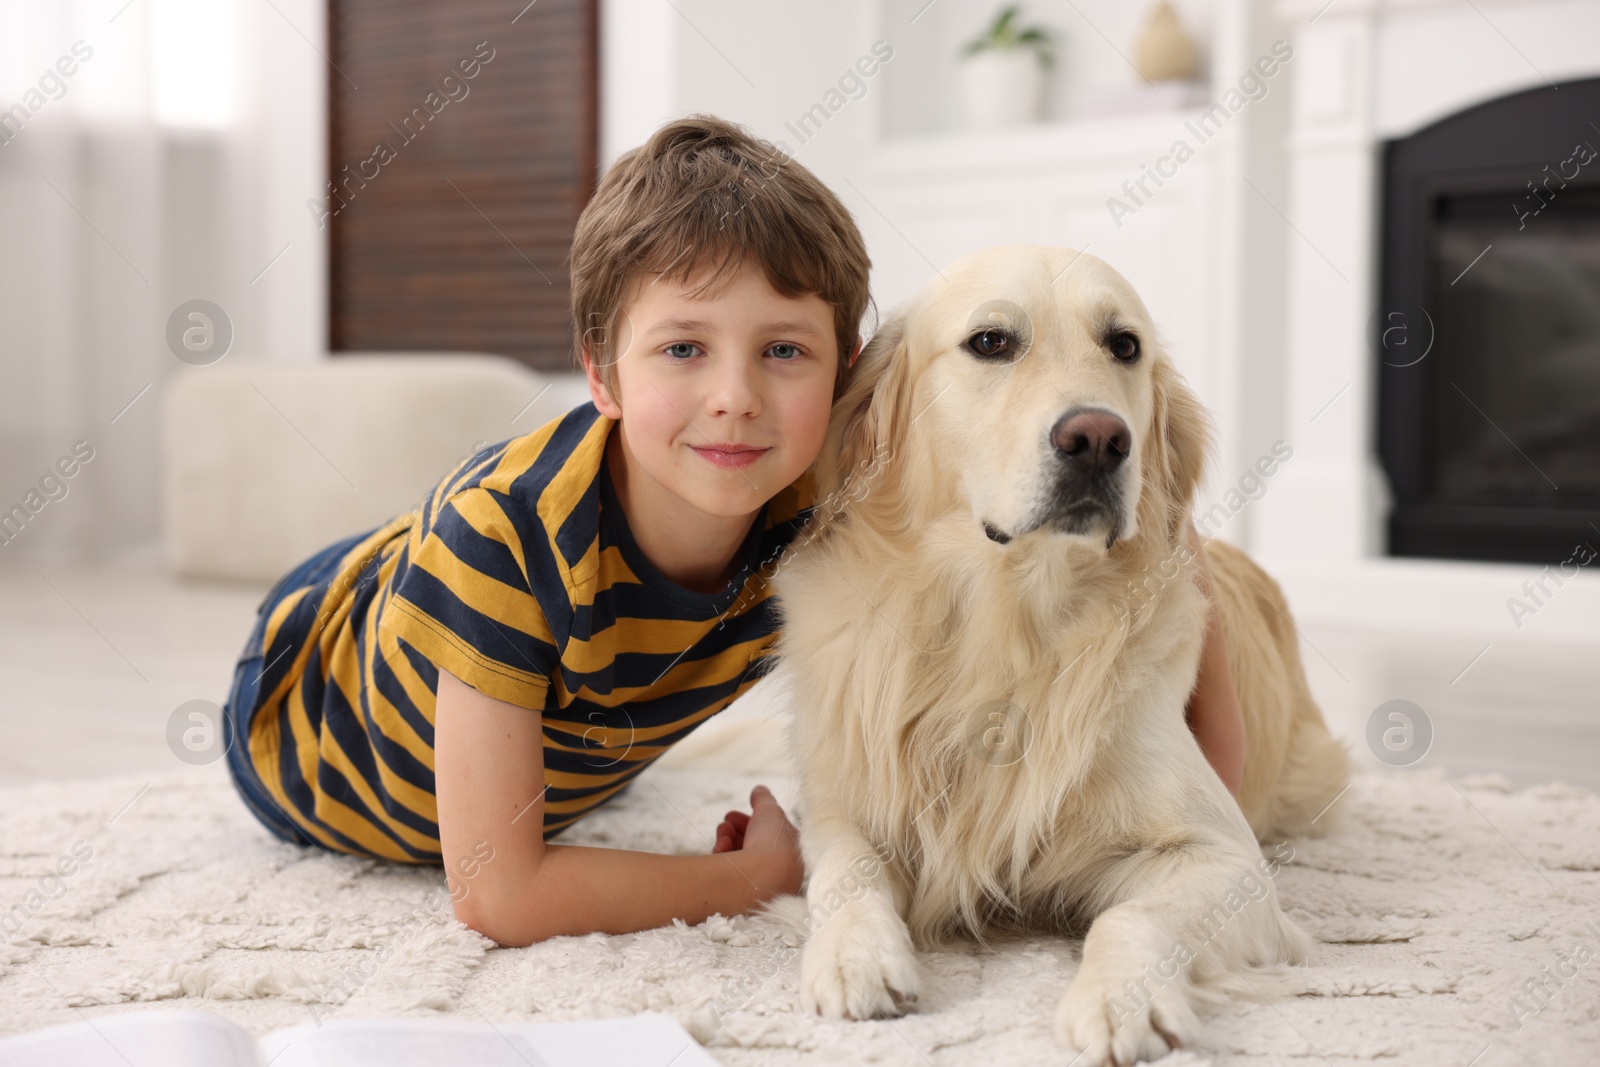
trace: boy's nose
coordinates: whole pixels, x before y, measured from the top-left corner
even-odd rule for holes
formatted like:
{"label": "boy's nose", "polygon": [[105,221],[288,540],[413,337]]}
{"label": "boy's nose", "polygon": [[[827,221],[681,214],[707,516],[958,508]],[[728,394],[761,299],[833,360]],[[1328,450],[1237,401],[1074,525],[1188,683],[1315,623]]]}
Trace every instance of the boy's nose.
{"label": "boy's nose", "polygon": [[709,413],[736,415],[759,413],[761,403],[760,392],[752,380],[753,372],[743,367],[723,369],[716,377],[712,391],[706,400]]}

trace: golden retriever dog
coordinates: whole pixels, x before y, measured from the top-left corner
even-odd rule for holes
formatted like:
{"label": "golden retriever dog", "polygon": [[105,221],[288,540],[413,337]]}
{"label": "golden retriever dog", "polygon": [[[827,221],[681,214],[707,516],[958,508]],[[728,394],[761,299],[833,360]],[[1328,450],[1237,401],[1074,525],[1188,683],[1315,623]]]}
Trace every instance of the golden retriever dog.
{"label": "golden retriever dog", "polygon": [[[789,743],[799,771],[799,828],[811,932],[802,956],[801,999],[808,1012],[859,1019],[897,1015],[918,1000],[917,950],[1004,928],[1084,935],[1081,963],[1055,1014],[1055,1036],[1094,1064],[1158,1057],[1198,1036],[1201,1010],[1262,987],[1307,956],[1311,940],[1281,912],[1262,843],[1325,830],[1315,822],[1347,785],[1349,752],[1330,735],[1308,689],[1286,603],[1275,583],[1240,551],[1215,539],[1206,548],[1214,594],[1202,593],[1186,538],[1195,491],[1214,441],[1208,414],[1179,375],[1144,304],[1124,278],[1102,260],[1064,248],[1012,244],[961,258],[886,321],[863,351],[853,384],[836,403],[819,463],[817,516],[773,578],[783,622],[776,653],[796,699]],[[1243,786],[1237,802],[1206,760],[1185,720],[1210,610],[1219,610],[1248,737]]]}

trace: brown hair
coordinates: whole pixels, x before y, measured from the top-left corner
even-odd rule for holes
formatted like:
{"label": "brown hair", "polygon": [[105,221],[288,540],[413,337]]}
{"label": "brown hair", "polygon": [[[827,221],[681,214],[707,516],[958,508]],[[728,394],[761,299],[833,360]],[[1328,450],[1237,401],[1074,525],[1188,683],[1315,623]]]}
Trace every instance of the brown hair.
{"label": "brown hair", "polygon": [[849,361],[869,302],[869,257],[850,212],[826,186],[788,154],[736,124],[703,112],[664,124],[641,146],[622,154],[607,171],[576,223],[570,258],[575,355],[581,369],[585,344],[606,388],[616,396],[616,353],[611,352],[618,315],[644,274],[686,281],[715,258],[711,275],[691,292],[715,291],[751,258],[761,266],[772,289],[787,297],[815,294],[833,306],[839,363],[833,392],[836,400],[850,380]]}

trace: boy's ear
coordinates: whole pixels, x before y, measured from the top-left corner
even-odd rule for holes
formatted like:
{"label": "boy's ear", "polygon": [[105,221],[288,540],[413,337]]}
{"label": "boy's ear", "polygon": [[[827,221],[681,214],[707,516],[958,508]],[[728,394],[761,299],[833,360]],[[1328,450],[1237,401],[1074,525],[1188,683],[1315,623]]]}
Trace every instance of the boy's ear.
{"label": "boy's ear", "polygon": [[599,373],[594,363],[592,351],[586,341],[580,344],[580,355],[592,400],[601,414],[613,419],[621,418],[621,410]]}
{"label": "boy's ear", "polygon": [[844,494],[859,495],[861,485],[869,481],[876,485],[896,446],[909,373],[904,316],[902,312],[891,315],[864,346],[859,345],[850,382],[832,407],[829,428],[815,466],[819,504],[836,497],[834,506],[842,506]]}

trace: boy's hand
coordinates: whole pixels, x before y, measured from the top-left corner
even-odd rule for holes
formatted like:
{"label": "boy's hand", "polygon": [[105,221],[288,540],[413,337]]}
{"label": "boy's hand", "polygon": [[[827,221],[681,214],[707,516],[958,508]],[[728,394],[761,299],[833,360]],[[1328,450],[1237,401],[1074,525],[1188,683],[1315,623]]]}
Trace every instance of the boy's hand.
{"label": "boy's hand", "polygon": [[729,811],[717,829],[716,842],[713,852],[727,852],[743,848],[744,835],[751,815],[737,811]]}
{"label": "boy's hand", "polygon": [[767,854],[773,874],[773,893],[798,893],[803,876],[803,863],[798,842],[798,833],[769,789],[764,785],[757,785],[751,792],[752,813],[729,811],[718,828],[714,852],[742,851]]}

